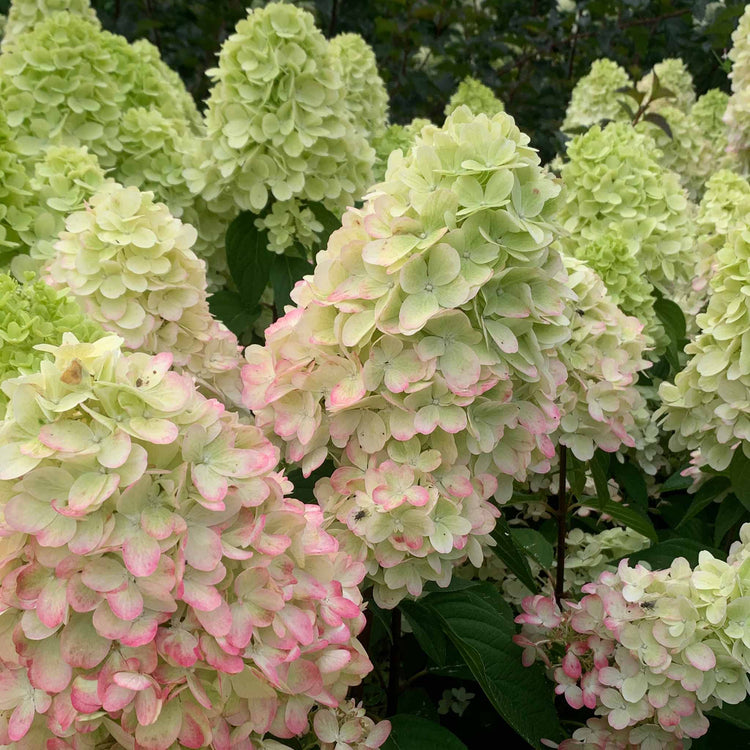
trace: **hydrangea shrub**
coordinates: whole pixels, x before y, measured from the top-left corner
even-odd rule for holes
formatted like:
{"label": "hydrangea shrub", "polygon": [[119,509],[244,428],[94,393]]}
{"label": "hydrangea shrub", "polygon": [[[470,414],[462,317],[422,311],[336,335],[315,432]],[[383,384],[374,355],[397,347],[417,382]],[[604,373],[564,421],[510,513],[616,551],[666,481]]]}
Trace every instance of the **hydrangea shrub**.
{"label": "hydrangea shrub", "polygon": [[[173,747],[262,748],[264,733],[287,739],[309,731],[307,713],[313,705],[335,708],[372,667],[356,637],[364,624],[358,587],[365,568],[338,550],[337,542],[323,530],[321,509],[287,497],[292,485],[276,468],[279,453],[258,430],[197,392],[191,379],[170,370],[172,355],[122,354],[118,336],[107,336],[89,345],[66,333],[61,346],[42,346],[47,355],[38,371],[3,383],[10,405],[3,423],[0,474],[3,513],[0,555],[3,647],[0,674],[3,716],[0,741],[23,750],[42,747],[78,747],[81,734],[87,744],[163,750]],[[331,723],[318,718],[323,734]]]}
{"label": "hydrangea shrub", "polygon": [[407,157],[392,154],[385,180],[360,209],[349,209],[318,259],[315,273],[297,286],[292,299],[298,304],[266,331],[266,345],[246,349],[243,404],[256,412],[257,423],[283,443],[286,461],[301,463],[306,475],[332,456],[338,468],[317,484],[316,495],[331,533],[368,566],[378,603],[391,607],[407,594],[418,595],[427,579],[447,585],[454,565],[468,557],[477,565],[497,511],[486,501],[498,488],[498,496],[508,500],[514,479],[524,479],[528,470],[544,470],[555,451],[549,436],[558,427],[557,389],[566,377],[556,349],[570,336],[565,300],[572,297],[559,254],[549,246],[554,236],[553,216],[559,185],[540,169],[538,157],[508,115],[474,117],[464,106],[448,117],[443,128],[425,127]]}
{"label": "hydrangea shrub", "polygon": [[566,134],[582,128],[586,129],[605,120],[623,119],[624,111],[618,102],[618,89],[632,85],[628,73],[620,65],[609,59],[603,58],[594,61],[588,74],[579,79],[572,92],[561,129]]}
{"label": "hydrangea shrub", "polygon": [[57,254],[47,270],[50,281],[56,286],[69,289],[89,316],[104,328],[121,336],[126,347],[154,354],[171,351],[176,365],[194,374],[205,387],[224,398],[239,398],[238,349],[236,336],[210,315],[206,294],[205,264],[191,250],[196,237],[195,229],[172,216],[166,205],[154,201],[153,193],[112,183],[91,198],[85,209],[71,214],[57,244]]}
{"label": "hydrangea shrub", "polygon": [[750,570],[750,525],[745,524],[725,563],[704,550],[695,569],[682,557],[677,557],[668,569],[652,571],[641,565],[629,566],[626,559],[620,562],[617,573],[603,572],[595,582],[584,584],[581,600],[564,600],[560,609],[553,599],[538,594],[523,601],[524,612],[515,619],[524,626],[515,641],[524,648],[524,663],[529,665],[539,658],[547,667],[556,684],[555,692],[575,709],[589,708],[597,714],[559,746],[568,749],[580,746],[678,748],[705,734],[710,723],[704,713],[712,708],[741,703],[750,691],[750,662],[745,623],[748,615],[747,580]]}

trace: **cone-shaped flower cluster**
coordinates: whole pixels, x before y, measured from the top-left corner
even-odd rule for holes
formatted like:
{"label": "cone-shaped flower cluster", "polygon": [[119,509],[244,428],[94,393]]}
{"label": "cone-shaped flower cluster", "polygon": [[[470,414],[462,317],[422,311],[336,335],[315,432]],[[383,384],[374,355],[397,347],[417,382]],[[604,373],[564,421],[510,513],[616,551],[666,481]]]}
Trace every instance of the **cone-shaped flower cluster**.
{"label": "cone-shaped flower cluster", "polygon": [[194,228],[175,219],[164,204],[154,202],[152,193],[113,183],[94,196],[84,210],[69,215],[57,246],[57,255],[47,270],[53,285],[69,289],[92,319],[123,338],[127,347],[151,353],[173,352],[175,364],[194,374],[212,393],[234,399],[239,398],[238,350],[236,337],[210,315],[206,295],[205,264],[190,250],[197,234]]}
{"label": "cone-shaped flower cluster", "polygon": [[365,568],[339,552],[335,540],[323,530],[321,509],[285,497],[292,485],[275,469],[279,453],[255,427],[242,424],[218,402],[201,397],[190,378],[170,371],[171,355],[120,354],[121,339],[112,335],[86,345],[67,334],[61,347],[43,347],[53,356],[41,362],[40,371],[3,383],[11,404],[0,428],[1,568],[2,650],[0,742],[24,750],[45,747],[73,747],[74,736],[84,733],[94,745],[164,750],[174,747],[250,748],[266,731],[285,739],[309,730],[307,713],[313,705],[336,706],[371,667],[356,637],[364,624],[358,587]]}
{"label": "cone-shaped flower cluster", "polygon": [[670,92],[672,96],[656,97],[652,106],[658,109],[662,106],[673,106],[685,113],[689,111],[696,99],[696,95],[692,76],[683,61],[679,58],[667,58],[656,64],[637,84],[636,89],[645,94],[657,94],[658,90],[654,92],[654,72],[658,79],[659,85]]}
{"label": "cone-shaped flower cluster", "polygon": [[713,165],[727,163],[729,158],[726,153],[728,142],[728,130],[724,118],[730,97],[724,92],[718,89],[711,89],[703,95],[700,96],[690,110],[689,117],[695,128],[712,145],[714,156]]}
{"label": "cone-shaped flower cluster", "polygon": [[550,437],[560,422],[555,397],[566,374],[555,353],[570,334],[565,302],[572,297],[559,254],[549,247],[554,237],[552,221],[559,185],[540,169],[538,157],[508,115],[473,117],[465,106],[449,117],[443,128],[425,127],[407,157],[392,156],[386,178],[360,210],[350,209],[318,258],[315,273],[293,291],[298,306],[266,330],[266,346],[246,349],[243,404],[256,411],[258,424],[285,443],[285,458],[309,473],[331,455],[339,468],[315,490],[332,533],[367,563],[378,601],[390,607],[407,593],[418,596],[426,579],[448,584],[453,566],[469,555],[475,564],[481,563],[481,543],[493,526],[496,512],[486,500],[501,482],[498,496],[509,499],[513,479],[524,479],[529,469],[543,471],[555,451]]}
{"label": "cone-shaped flower cluster", "polygon": [[596,448],[613,453],[622,447],[635,447],[638,429],[633,416],[646,405],[636,386],[638,373],[651,365],[643,356],[649,342],[642,333],[643,326],[636,318],[625,315],[610,298],[601,279],[583,262],[566,256],[565,264],[569,274],[569,285],[576,294],[575,309],[571,318],[571,338],[561,346],[560,357],[567,370],[567,379],[558,399],[562,417],[556,441],[570,448],[573,454],[582,461],[591,460]]}
{"label": "cone-shaped flower cluster", "polygon": [[[44,355],[34,348],[39,344],[60,345],[64,332],[72,332],[82,341],[91,342],[105,334],[100,326],[84,317],[78,305],[64,292],[58,291],[41,281],[20,283],[7,274],[0,274],[0,381],[33,371]],[[0,391],[0,414],[4,413],[8,398]]]}
{"label": "cone-shaped flower cluster", "polygon": [[693,233],[692,209],[677,176],[659,165],[661,153],[649,136],[639,132],[626,122],[612,122],[604,128],[595,125],[586,133],[573,139],[568,146],[568,160],[562,168],[562,178],[566,188],[560,219],[567,234],[561,238],[566,252],[574,254],[576,246],[597,240],[606,234],[618,234],[627,244],[638,260],[642,273],[653,286],[672,298],[680,297],[688,293],[692,279]]}
{"label": "cone-shaped flower cluster", "polygon": [[557,685],[556,690],[572,707],[594,709],[597,716],[560,746],[569,750],[577,746],[677,748],[689,745],[689,739],[704,735],[709,724],[704,712],[725,703],[740,704],[750,691],[750,632],[745,624],[750,614],[750,600],[744,595],[750,583],[750,525],[743,526],[741,543],[735,544],[726,563],[703,551],[694,570],[684,558],[676,558],[669,569],[651,571],[640,565],[631,568],[624,559],[615,573],[603,572],[595,583],[585,584],[581,601],[564,601],[562,612],[551,598],[536,595],[523,601],[524,612],[515,621],[524,625],[515,642],[524,647],[523,661],[527,665],[540,658],[549,668]]}
{"label": "cone-shaped flower cluster", "polygon": [[618,103],[618,89],[632,85],[626,70],[612,60],[604,58],[593,62],[589,73],[578,81],[573,89],[564,120],[561,128],[563,132],[570,132],[580,128],[588,128],[604,120],[623,119],[624,111]]}
{"label": "cone-shaped flower cluster", "polygon": [[750,200],[746,199],[738,207],[738,223],[730,227],[727,242],[716,255],[716,269],[709,281],[710,293],[707,311],[696,318],[701,332],[684,349],[690,358],[685,369],[677,374],[674,384],[662,383],[659,392],[664,404],[664,428],[675,431],[670,440],[672,450],[686,449],[700,452],[699,460],[718,470],[724,470],[729,464],[735,449],[743,449],[750,456],[750,410],[748,406],[750,391],[750,289],[747,282],[750,277],[750,227],[746,218],[750,212]]}
{"label": "cone-shaped flower cluster", "polygon": [[94,9],[91,7],[90,0],[11,0],[10,6],[2,40],[2,47],[3,51],[7,50],[16,40],[20,35],[30,30],[40,22],[53,13],[63,11],[82,17],[98,26],[100,25]]}
{"label": "cone-shaped flower cluster", "polygon": [[67,12],[59,12],[48,16],[27,33],[21,35],[0,58],[0,88],[8,123],[15,130],[19,146],[26,155],[35,157],[40,148],[49,143],[86,146],[98,157],[104,167],[112,167],[117,149],[118,125],[124,111],[133,106],[153,107],[172,117],[184,109],[184,86],[181,90],[163,73],[167,66],[154,67],[155,48],[149,54],[130,46],[124,38],[102,30],[90,20]]}
{"label": "cone-shaped flower cluster", "polygon": [[339,64],[323,35],[315,28],[312,14],[286,3],[271,3],[241,21],[222,47],[218,68],[208,71],[215,83],[208,101],[206,116],[207,136],[203,156],[186,172],[192,189],[212,202],[226,190],[240,209],[261,213],[274,200],[278,203],[271,225],[272,249],[280,253],[294,242],[296,226],[306,223],[305,203],[322,203],[337,215],[363,193],[370,181],[374,153],[349,110]]}
{"label": "cone-shaped flower cluster", "polygon": [[355,125],[369,140],[382,134],[386,128],[388,109],[388,96],[377,66],[377,62],[373,50],[358,33],[345,33],[334,37],[330,42],[330,49],[334,59],[338,61],[346,98],[346,104]]}
{"label": "cone-shaped flower cluster", "polygon": [[729,75],[731,82],[732,93],[729,100],[724,118],[728,128],[728,147],[730,151],[738,155],[746,169],[749,162],[748,151],[750,144],[750,7],[746,7],[737,27],[732,35],[732,47],[728,55],[732,63],[732,69]]}
{"label": "cone-shaped flower cluster", "polygon": [[473,77],[467,76],[459,85],[457,89],[451,97],[445,108],[445,115],[448,116],[460,106],[467,106],[475,114],[485,114],[491,117],[505,110],[503,102],[497,98],[490,88]]}

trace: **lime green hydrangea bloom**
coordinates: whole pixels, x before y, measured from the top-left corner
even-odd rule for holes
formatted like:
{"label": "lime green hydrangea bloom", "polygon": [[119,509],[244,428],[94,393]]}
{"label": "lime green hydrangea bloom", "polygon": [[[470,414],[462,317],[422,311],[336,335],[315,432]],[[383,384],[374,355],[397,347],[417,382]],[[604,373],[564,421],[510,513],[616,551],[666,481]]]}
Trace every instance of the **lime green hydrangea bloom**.
{"label": "lime green hydrangea bloom", "polygon": [[579,128],[587,128],[604,120],[615,120],[624,118],[624,111],[618,103],[618,89],[631,85],[629,75],[620,65],[604,57],[593,62],[589,73],[578,81],[573,89],[564,120],[561,128],[563,132],[570,132]]}
{"label": "lime green hydrangea bloom", "polygon": [[16,131],[19,147],[31,160],[48,143],[87,146],[105,168],[113,166],[118,145],[117,137],[122,113],[133,106],[153,107],[175,117],[181,110],[181,97],[171,82],[162,76],[142,47],[135,50],[124,38],[102,30],[89,20],[69,13],[61,12],[51,15],[24,34],[0,58],[0,89],[9,126]]}
{"label": "lime green hydrangea bloom", "polygon": [[725,118],[728,128],[728,147],[731,152],[738,155],[746,169],[750,160],[747,154],[750,144],[750,7],[746,7],[737,27],[732,35],[732,47],[728,55],[733,64],[730,74],[732,92],[726,109]]}
{"label": "lime green hydrangea bloom", "polygon": [[568,249],[574,257],[584,262],[597,273],[604,283],[611,299],[624,313],[640,320],[647,335],[658,345],[656,349],[661,350],[665,334],[654,310],[653,287],[643,274],[641,265],[637,256],[637,250],[615,232],[609,232],[585,244],[569,244]]}
{"label": "lime green hydrangea bloom", "polygon": [[678,176],[660,166],[661,152],[649,136],[636,130],[629,122],[612,122],[603,127],[595,126],[569,143],[567,151],[568,160],[562,168],[562,178],[566,188],[560,219],[567,234],[562,240],[565,251],[573,255],[576,247],[597,240],[606,234],[618,234],[627,244],[639,262],[643,274],[652,285],[673,299],[689,294],[694,261],[693,252],[694,237],[693,208],[680,184]]}
{"label": "lime green hydrangea bloom", "polygon": [[667,58],[656,64],[637,84],[637,89],[644,94],[648,94],[652,91],[654,72],[661,86],[672,93],[674,97],[658,98],[653,105],[657,108],[668,104],[688,113],[696,99],[695,91],[692,76],[683,61],[679,58]]}
{"label": "lime green hydrangea bloom", "polygon": [[404,154],[412,147],[422,128],[432,123],[424,118],[415,118],[405,126],[393,124],[388,127],[383,135],[373,140],[373,144],[376,154],[376,158],[373,168],[373,175],[376,182],[382,181],[385,175],[390,154],[399,149]]}
{"label": "lime green hydrangea bloom", "polygon": [[89,0],[12,0],[5,25],[2,44],[3,51],[7,50],[17,39],[20,35],[32,29],[39,23],[52,14],[61,11],[82,17],[99,27],[100,25],[98,18]]}
{"label": "lime green hydrangea bloom", "polygon": [[686,368],[676,375],[674,384],[662,383],[659,392],[663,400],[664,428],[675,431],[670,440],[671,450],[687,449],[694,453],[694,462],[698,465],[705,463],[717,470],[724,470],[729,464],[735,449],[739,445],[750,456],[750,335],[750,288],[747,283],[750,260],[750,226],[746,217],[750,214],[750,199],[745,199],[738,205],[737,220],[730,225],[726,244],[716,253],[715,270],[709,280],[710,292],[707,311],[697,317],[701,333],[684,348],[689,357]]}
{"label": "lime green hydrangea bloom", "polygon": [[[36,162],[30,182],[38,208],[33,225],[33,242],[30,247],[30,256],[36,268],[55,257],[54,245],[65,226],[65,219],[67,215],[84,207],[84,202],[89,199],[109,181],[95,156],[82,147],[72,146],[49,146],[44,152],[42,159]],[[14,260],[21,260],[21,255]]]}
{"label": "lime green hydrangea bloom", "polygon": [[334,58],[339,63],[345,90],[346,103],[355,124],[369,140],[382,134],[386,130],[388,110],[388,94],[378,71],[377,62],[373,50],[358,33],[345,33],[334,37],[330,42],[330,49]]}
{"label": "lime green hydrangea bloom", "polygon": [[505,110],[503,102],[495,96],[494,92],[487,86],[471,76],[467,76],[459,85],[446,106],[444,112],[447,117],[460,106],[465,105],[475,114],[483,113],[492,116]]}
{"label": "lime green hydrangea bloom", "polygon": [[[21,284],[7,274],[0,274],[0,382],[9,378],[34,371],[45,355],[35,347],[42,344],[59,346],[64,332],[73,332],[81,341],[93,342],[105,334],[100,326],[84,316],[76,302],[64,291],[55,290],[44,282],[27,280]],[[6,395],[0,388],[0,409],[4,410],[8,400]]]}
{"label": "lime green hydrangea bloom", "polygon": [[165,204],[154,202],[154,194],[112,182],[91,198],[84,210],[70,214],[56,247],[57,255],[47,269],[50,281],[57,287],[68,288],[89,316],[105,329],[121,336],[128,348],[154,354],[170,351],[176,365],[194,375],[207,391],[226,399],[239,397],[238,347],[236,337],[211,316],[207,303],[205,265],[191,250],[196,237],[195,229],[172,216]]}
{"label": "lime green hydrangea bloom", "polygon": [[192,189],[210,201],[227,191],[240,209],[261,213],[272,202],[321,203],[336,215],[362,195],[372,179],[374,152],[355,124],[347,106],[346,91],[330,45],[314,25],[312,14],[288,4],[272,3],[247,15],[223,45],[218,67],[208,72],[214,82],[206,113],[207,137],[205,159],[186,171]]}
{"label": "lime green hydrangea bloom", "polygon": [[694,126],[713,146],[716,159],[726,156],[726,151],[728,143],[728,132],[724,117],[729,103],[729,95],[719,89],[712,89],[700,96],[690,110],[689,117]]}

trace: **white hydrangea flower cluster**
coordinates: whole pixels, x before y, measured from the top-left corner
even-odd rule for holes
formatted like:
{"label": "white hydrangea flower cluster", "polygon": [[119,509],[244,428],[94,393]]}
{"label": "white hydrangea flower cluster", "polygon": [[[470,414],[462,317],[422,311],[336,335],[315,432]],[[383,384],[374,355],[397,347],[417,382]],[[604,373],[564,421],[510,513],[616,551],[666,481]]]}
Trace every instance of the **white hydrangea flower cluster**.
{"label": "white hydrangea flower cluster", "polygon": [[737,155],[745,170],[750,162],[748,151],[750,144],[750,7],[746,7],[732,36],[732,47],[728,55],[732,63],[730,75],[732,93],[729,99],[724,119],[728,127],[728,150]]}
{"label": "white hydrangea flower cluster", "polygon": [[407,157],[392,154],[386,178],[360,210],[350,209],[318,258],[314,275],[298,285],[292,296],[298,305],[266,331],[266,346],[247,348],[243,401],[267,432],[284,442],[287,461],[299,463],[307,475],[331,455],[339,467],[315,489],[331,532],[355,555],[367,562],[378,602],[391,607],[407,594],[419,595],[426,580],[447,584],[454,566],[469,557],[478,565],[497,511],[487,500],[501,483],[497,496],[509,500],[514,479],[523,480],[529,471],[546,471],[556,450],[551,439],[561,417],[555,399],[566,372],[557,357],[558,346],[570,336],[565,300],[572,297],[559,254],[551,248],[558,183],[540,169],[538,156],[507,114],[474,117],[464,106],[448,118],[443,128],[425,127]]}
{"label": "white hydrangea flower cluster", "polygon": [[206,295],[205,264],[191,251],[196,235],[195,229],[173,217],[164,204],[154,202],[153,193],[112,183],[92,197],[84,210],[73,213],[66,219],[66,231],[61,234],[56,256],[47,269],[50,281],[58,287],[70,289],[88,315],[105,329],[121,335],[127,347],[151,353],[173,352],[175,365],[192,373],[210,392],[234,401],[239,397],[238,348],[236,337],[210,315]]}
{"label": "white hydrangea flower cluster", "polygon": [[616,573],[606,572],[581,588],[585,595],[578,601],[563,601],[561,611],[553,599],[541,595],[527,598],[523,603],[524,612],[515,619],[524,626],[514,641],[524,648],[523,661],[528,665],[541,658],[556,683],[556,691],[571,707],[593,709],[597,716],[559,746],[568,750],[579,746],[675,748],[689,746],[690,739],[705,735],[709,725],[705,712],[724,703],[740,704],[750,692],[750,635],[745,623],[750,617],[750,599],[744,595],[750,582],[750,525],[746,524],[726,563],[706,551],[700,552],[698,565],[693,569],[685,558],[676,558],[668,569],[651,571],[639,564],[632,568],[622,559]]}

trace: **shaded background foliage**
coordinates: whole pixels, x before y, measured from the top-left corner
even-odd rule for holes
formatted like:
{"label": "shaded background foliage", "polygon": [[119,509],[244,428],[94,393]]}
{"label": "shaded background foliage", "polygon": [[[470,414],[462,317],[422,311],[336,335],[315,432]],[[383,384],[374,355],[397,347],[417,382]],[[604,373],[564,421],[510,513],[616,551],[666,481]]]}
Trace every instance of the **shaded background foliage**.
{"label": "shaded background foliage", "polygon": [[[682,57],[693,75],[699,94],[714,86],[729,90],[723,56],[730,44],[730,36],[745,3],[690,0],[559,0],[464,0],[294,0],[315,13],[319,27],[329,36],[348,31],[358,32],[373,46],[391,98],[391,121],[404,124],[414,117],[426,117],[440,123],[446,101],[466,74],[474,76],[492,88],[547,160],[559,150],[561,139],[558,129],[573,85],[599,56],[613,58],[638,78],[656,62],[667,57]],[[204,72],[214,65],[216,52],[246,11],[248,0],[92,0],[104,27],[133,39],[145,36],[158,45],[166,62],[179,72],[198,101],[206,97],[209,84]],[[7,12],[8,0],[0,1],[0,11]]]}

